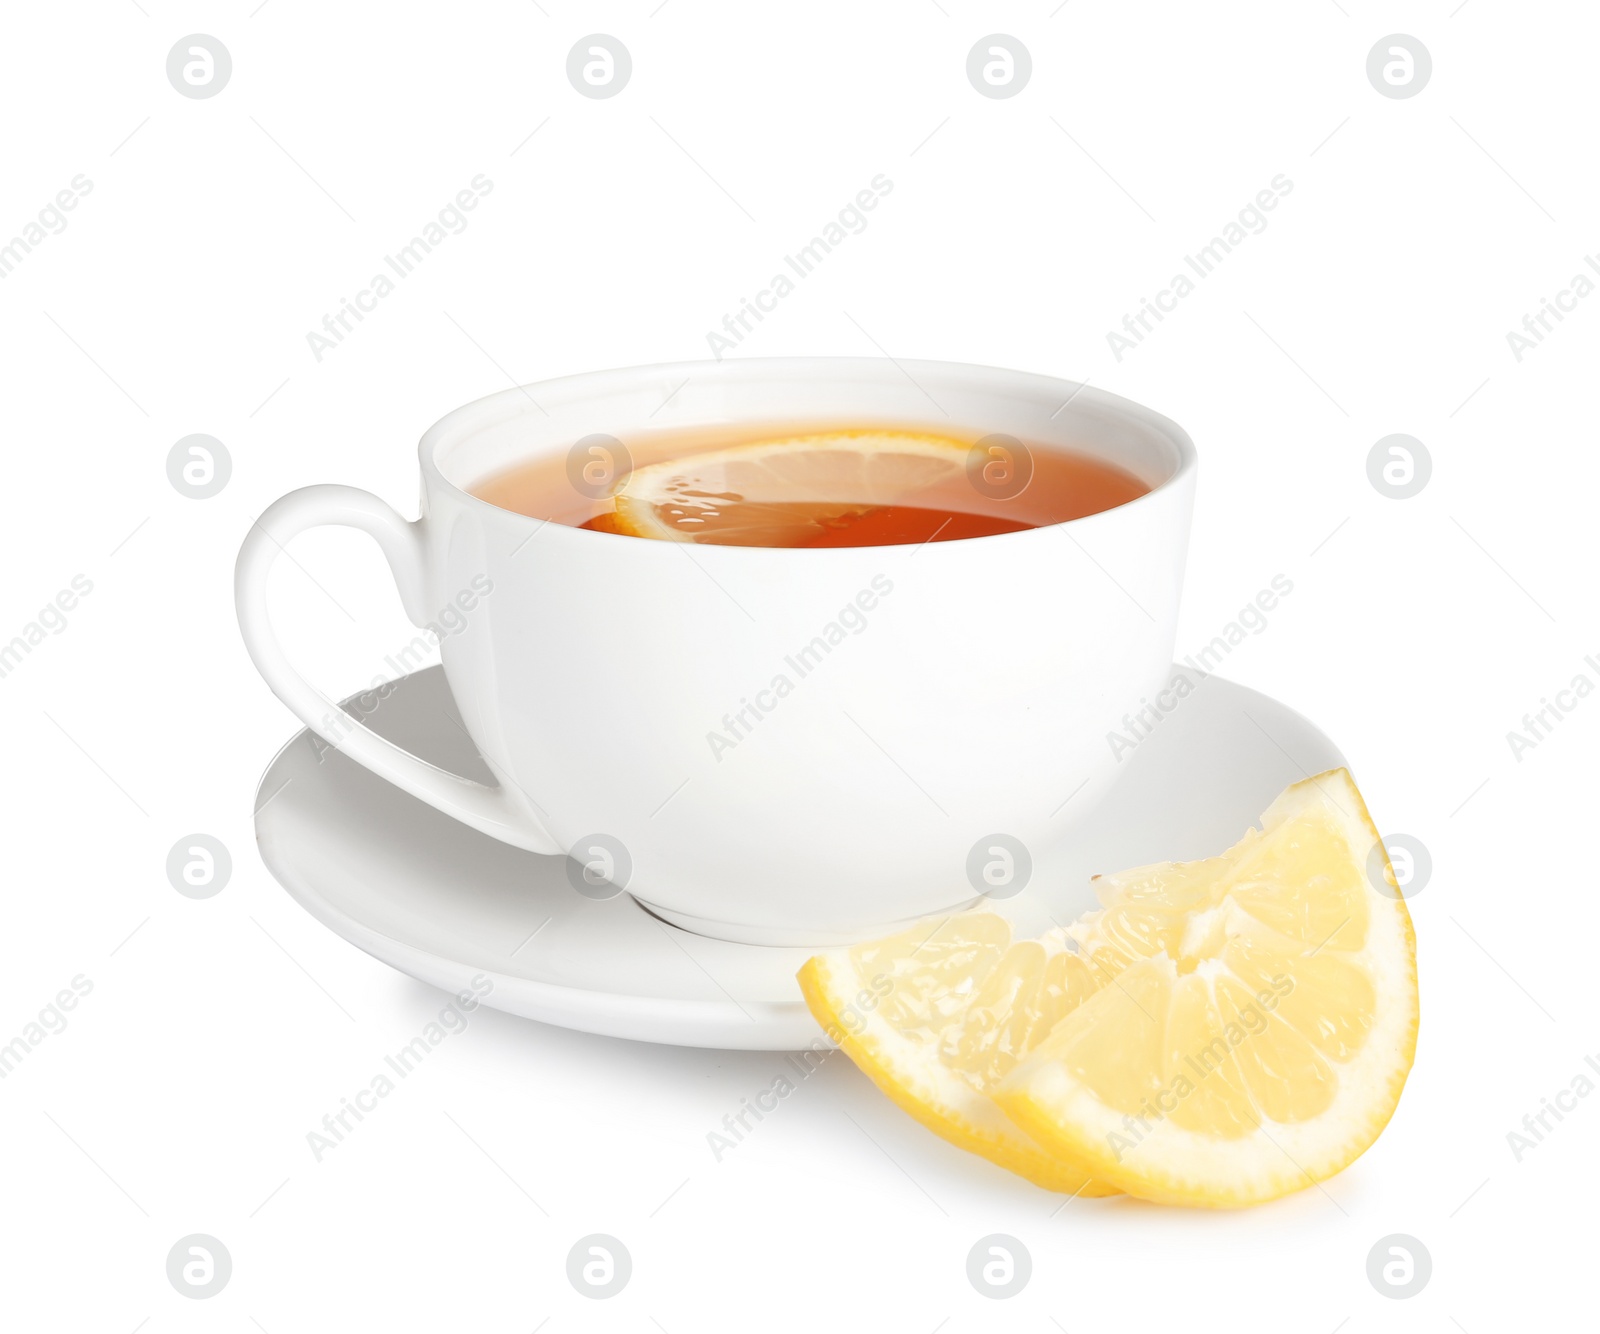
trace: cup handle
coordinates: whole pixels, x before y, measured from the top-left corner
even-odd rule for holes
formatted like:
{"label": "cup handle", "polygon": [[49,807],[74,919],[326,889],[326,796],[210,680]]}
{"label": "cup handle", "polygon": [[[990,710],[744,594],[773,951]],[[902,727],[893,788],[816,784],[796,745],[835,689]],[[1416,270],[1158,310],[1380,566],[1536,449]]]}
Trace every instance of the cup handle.
{"label": "cup handle", "polygon": [[244,642],[254,664],[273,692],[314,732],[332,746],[396,786],[483,833],[517,847],[550,855],[566,851],[511,800],[504,788],[487,786],[436,767],[388,741],[351,717],[292,667],[273,632],[266,600],[267,574],[290,539],[311,528],[327,525],[351,527],[369,534],[384,552],[408,618],[420,628],[427,623],[423,520],[408,522],[382,500],[362,490],[338,485],[316,485],[288,493],[268,507],[252,527],[241,548],[235,570],[236,609]]}

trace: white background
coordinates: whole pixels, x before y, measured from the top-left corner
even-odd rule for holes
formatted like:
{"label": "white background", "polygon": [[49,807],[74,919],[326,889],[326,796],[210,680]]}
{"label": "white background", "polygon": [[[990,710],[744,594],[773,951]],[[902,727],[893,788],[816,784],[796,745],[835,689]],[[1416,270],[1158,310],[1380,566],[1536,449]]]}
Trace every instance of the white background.
{"label": "white background", "polygon": [[[4,1325],[79,1330],[591,1329],[1074,1329],[1499,1330],[1560,1309],[1590,1320],[1597,1096],[1518,1163],[1505,1137],[1600,1050],[1592,988],[1594,748],[1600,705],[1592,696],[1519,762],[1505,736],[1600,653],[1593,592],[1596,299],[1517,363],[1504,336],[1600,247],[1593,151],[1600,24],[1578,3],[992,3],[481,3],[451,6],[103,2],[8,8],[0,64],[6,125],[0,240],[18,232],[79,172],[94,189],[0,284],[5,427],[0,641],[18,632],[78,573],[94,590],[0,685],[7,863],[0,948],[0,1043],[12,1039],[79,973],[94,990],[0,1085]],[[415,512],[414,439],[445,410],[519,380],[707,354],[706,335],[879,172],[895,189],[853,237],[733,355],[833,353],[974,360],[1090,380],[1178,419],[1200,446],[1203,473],[1179,652],[1195,651],[1280,572],[1295,590],[1224,671],[1308,713],[1349,755],[1380,826],[1426,844],[1434,874],[1414,903],[1424,1007],[1415,1072],[1388,1133],[1327,1189],[1228,1216],[1055,1199],[923,1133],[837,1058],[718,1164],[705,1135],[782,1069],[780,1056],[659,1048],[553,1030],[485,1010],[320,1164],[305,1139],[444,999],[354,950],[293,904],[258,863],[249,812],[256,776],[296,724],[254,675],[238,639],[229,596],[233,555],[253,516],[282,491],[319,480],[357,483]],[[280,617],[293,653],[336,696],[364,687],[411,634],[376,552],[353,534],[308,536],[280,571]],[[494,182],[472,219],[320,364],[305,337],[478,172]],[[1294,191],[1199,290],[1119,364],[1104,337],[1280,172]],[[630,1286],[610,1302],[585,1301],[563,1276],[568,1246],[589,1231],[622,1236],[635,1259]],[[1022,1238],[1036,1269],[1019,1297],[989,1302],[966,1281],[967,1249],[990,1231]],[[220,1236],[235,1261],[227,1289],[196,1303],[168,1285],[166,1251],[191,1231]],[[169,847],[200,830],[232,849],[233,879],[215,899],[180,898],[163,872]],[[624,41],[635,72],[615,99],[580,98],[564,77],[568,48],[593,31]],[[1029,46],[1034,77],[1014,99],[980,98],[964,75],[968,49],[997,30]],[[235,67],[220,96],[186,100],[165,79],[167,50],[194,31],[223,40]],[[1394,1231],[1423,1239],[1435,1268],[1420,1296],[1390,1301],[1367,1282],[1367,1250]],[[222,439],[235,469],[221,495],[197,502],[167,483],[167,450],[194,431]],[[1367,50],[1396,31],[1426,43],[1435,72],[1420,96],[1387,100],[1366,79]],[[1367,451],[1393,431],[1425,441],[1434,475],[1415,499],[1389,500],[1367,481]]]}

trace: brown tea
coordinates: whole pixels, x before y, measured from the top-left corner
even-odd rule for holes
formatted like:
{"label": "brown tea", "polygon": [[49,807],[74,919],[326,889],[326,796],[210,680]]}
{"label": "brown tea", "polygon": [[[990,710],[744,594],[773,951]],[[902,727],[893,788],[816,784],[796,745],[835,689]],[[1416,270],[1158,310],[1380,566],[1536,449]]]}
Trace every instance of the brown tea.
{"label": "brown tea", "polygon": [[1108,461],[1058,447],[1028,446],[1010,437],[990,435],[974,442],[914,431],[872,428],[784,434],[769,430],[731,444],[685,436],[658,439],[636,447],[640,456],[607,437],[587,437],[566,459],[543,457],[495,475],[472,488],[472,494],[502,508],[587,529],[646,538],[720,545],[820,548],[919,544],[1009,533],[1083,517],[1132,501],[1150,488]]}

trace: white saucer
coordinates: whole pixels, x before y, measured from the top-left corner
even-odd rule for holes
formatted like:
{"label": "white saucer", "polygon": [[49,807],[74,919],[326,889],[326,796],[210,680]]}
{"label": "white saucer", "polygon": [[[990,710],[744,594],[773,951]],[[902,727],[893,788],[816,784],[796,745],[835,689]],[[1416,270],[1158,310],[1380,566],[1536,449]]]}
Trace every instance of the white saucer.
{"label": "white saucer", "polygon": [[[599,902],[576,893],[566,875],[566,859],[518,850],[470,829],[394,787],[302,730],[276,755],[257,788],[255,821],[260,852],[273,875],[313,916],[367,953],[420,980],[457,993],[481,972],[493,983],[483,1003],[511,1013],[578,1030],[640,1040],[717,1048],[793,1051],[821,1037],[800,996],[794,977],[808,950],[725,943],[668,926],[625,893]],[[1123,756],[1125,773],[1102,804],[1084,817],[1060,855],[1038,859],[1026,891],[994,905],[1030,934],[1092,906],[1089,876],[1147,862],[1208,856],[1230,845],[1288,783],[1345,762],[1332,742],[1299,714],[1266,696],[1217,677],[1207,677]],[[461,725],[441,668],[432,667],[400,679],[374,708],[371,695],[346,702],[374,730],[447,770],[493,782]],[[1064,794],[1061,822],[1074,821],[1071,797]]]}

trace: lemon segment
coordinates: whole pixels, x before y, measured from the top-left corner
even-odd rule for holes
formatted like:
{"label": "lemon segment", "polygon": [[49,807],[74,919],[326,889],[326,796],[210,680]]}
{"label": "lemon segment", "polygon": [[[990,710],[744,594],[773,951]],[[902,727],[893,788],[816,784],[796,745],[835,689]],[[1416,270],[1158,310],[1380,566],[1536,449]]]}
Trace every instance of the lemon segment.
{"label": "lemon segment", "polygon": [[907,1112],[943,1138],[1051,1190],[1087,1196],[1117,1193],[1045,1150],[999,1109],[988,1093],[1062,1021],[1095,993],[1099,985],[1089,966],[1058,931],[1040,940],[1013,941],[1009,923],[994,913],[974,912],[925,921],[896,936],[815,956],[798,973],[807,1004],[824,1029],[874,1082]]}
{"label": "lemon segment", "polygon": [[732,446],[635,468],[619,485],[612,520],[616,531],[661,540],[725,545],[802,546],[832,525],[881,507],[910,504],[936,497],[969,496],[964,484],[971,445],[952,438],[906,431],[855,430],[806,434]]}
{"label": "lemon segment", "polygon": [[[1350,774],[1341,768],[1289,787],[1232,850],[1206,861],[1139,868],[1097,881],[1103,907],[1067,929],[1095,973],[1113,980],[1067,1014],[991,1090],[999,1107],[1065,1164],[1147,1200],[1217,1207],[1253,1204],[1304,1188],[1343,1169],[1374,1142],[1396,1107],[1414,1055],[1418,1010],[1414,932],[1375,828]],[[1383,889],[1369,880],[1368,865],[1383,867]]]}

